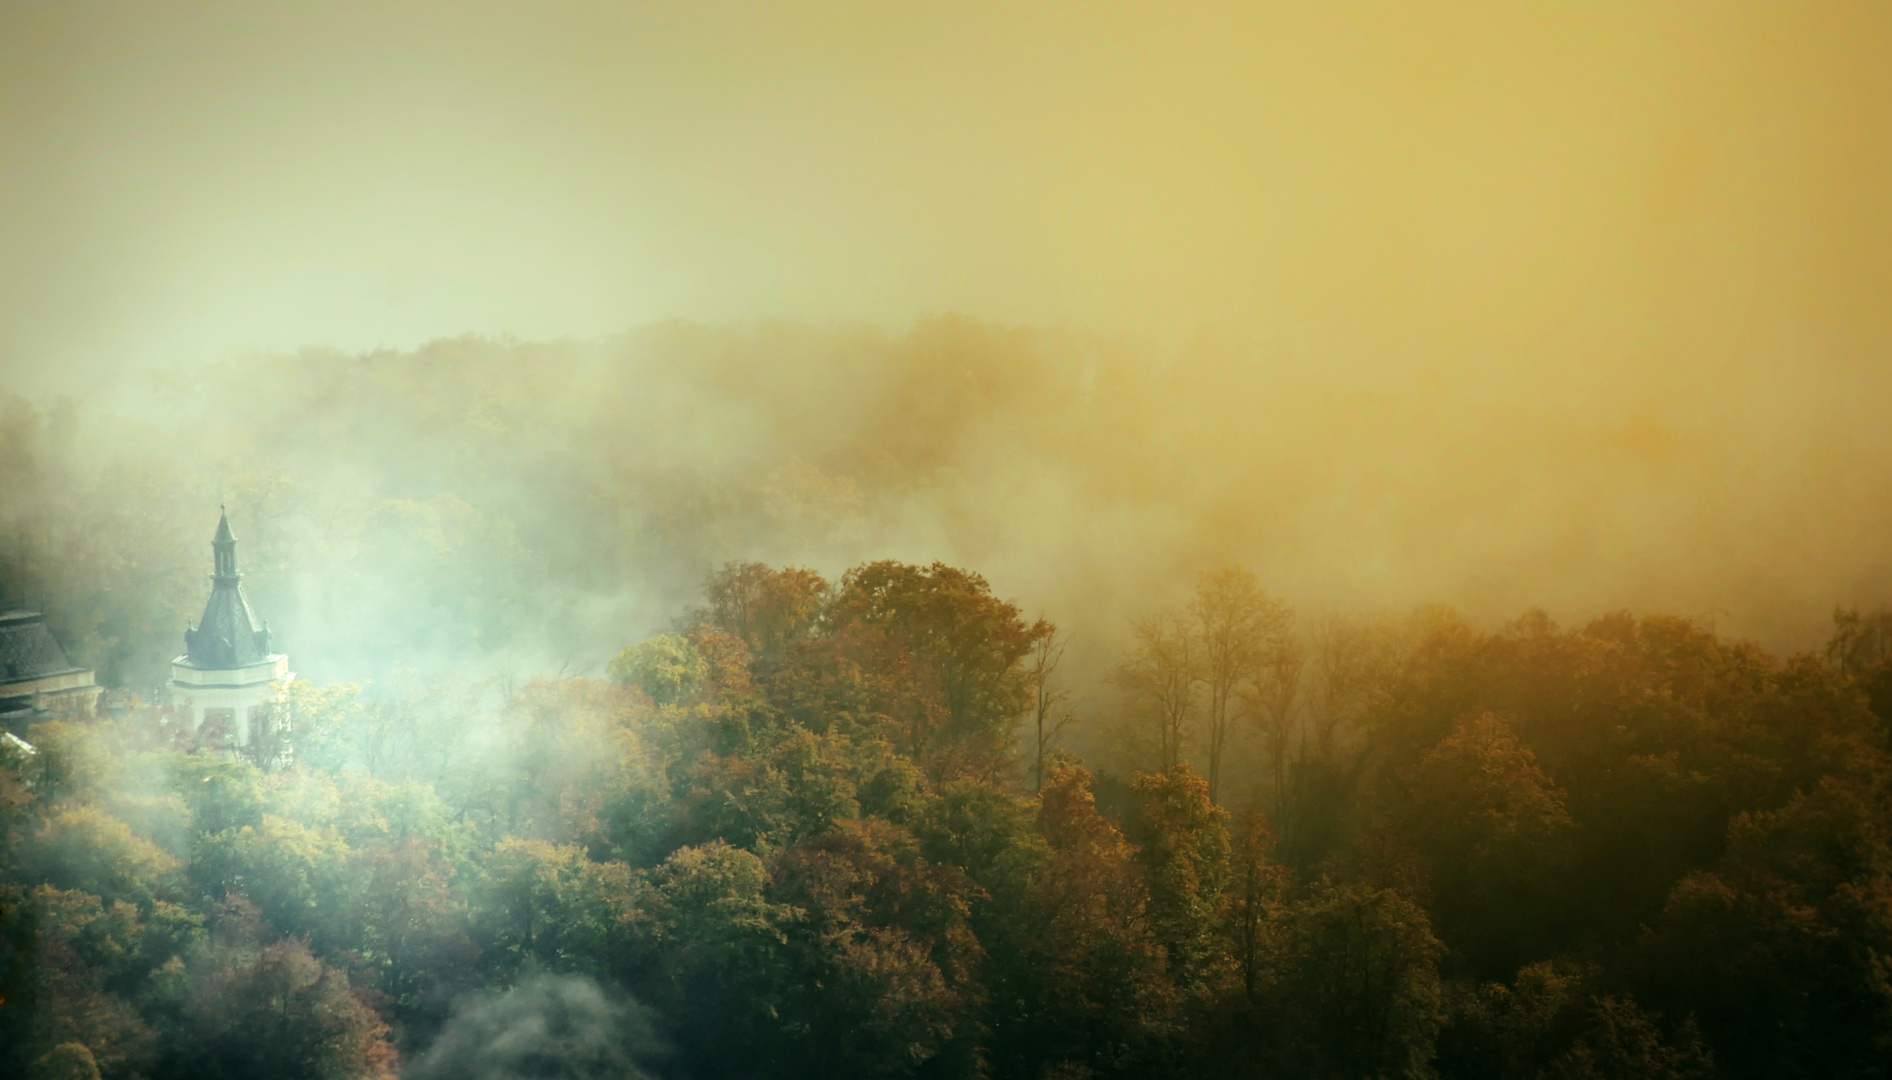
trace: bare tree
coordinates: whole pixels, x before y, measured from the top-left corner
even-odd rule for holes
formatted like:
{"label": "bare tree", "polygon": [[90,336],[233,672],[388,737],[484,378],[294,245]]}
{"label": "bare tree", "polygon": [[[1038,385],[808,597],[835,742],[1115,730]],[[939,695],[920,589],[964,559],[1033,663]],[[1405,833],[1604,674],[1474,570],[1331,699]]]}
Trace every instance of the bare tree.
{"label": "bare tree", "polygon": [[1306,713],[1314,739],[1313,754],[1327,760],[1335,754],[1339,731],[1343,725],[1357,722],[1387,688],[1403,662],[1405,635],[1392,623],[1329,614],[1315,621],[1310,632],[1312,652],[1307,691]]}
{"label": "bare tree", "polygon": [[1167,613],[1136,621],[1132,626],[1136,645],[1120,664],[1114,681],[1146,710],[1157,731],[1160,767],[1165,772],[1183,760],[1183,748],[1190,732],[1202,670],[1194,627],[1186,614]]}
{"label": "bare tree", "polygon": [[1229,568],[1199,575],[1190,611],[1198,640],[1203,682],[1207,690],[1208,728],[1208,760],[1207,779],[1211,801],[1220,801],[1222,767],[1230,732],[1238,716],[1238,694],[1243,686],[1255,682],[1272,648],[1291,628],[1293,611],[1267,594],[1251,572],[1240,568]]}
{"label": "bare tree", "polygon": [[1267,640],[1255,673],[1242,692],[1254,721],[1264,734],[1264,747],[1269,759],[1275,802],[1274,821],[1285,824],[1287,818],[1287,767],[1289,746],[1301,697],[1307,649],[1293,630],[1293,610],[1277,601],[1280,617],[1279,630]]}
{"label": "bare tree", "polygon": [[1848,674],[1863,675],[1892,655],[1892,610],[1882,608],[1862,616],[1858,610],[1835,607],[1833,615],[1834,628],[1826,648],[1826,655],[1831,665]]}
{"label": "bare tree", "polygon": [[1069,640],[1054,628],[1037,638],[1028,659],[1027,676],[1033,688],[1034,740],[1034,790],[1041,790],[1044,777],[1044,763],[1047,752],[1062,730],[1075,720],[1075,714],[1066,706],[1070,695],[1066,689],[1053,689],[1053,680]]}

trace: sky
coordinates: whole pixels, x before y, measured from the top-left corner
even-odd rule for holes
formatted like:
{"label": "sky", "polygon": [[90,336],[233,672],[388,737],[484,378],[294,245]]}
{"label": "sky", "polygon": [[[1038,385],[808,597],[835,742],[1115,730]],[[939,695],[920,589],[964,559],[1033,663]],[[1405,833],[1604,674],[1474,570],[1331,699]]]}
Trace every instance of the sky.
{"label": "sky", "polygon": [[[899,336],[942,315],[1123,343],[1153,364],[1212,353],[1227,385],[1319,383],[1324,434],[1303,444],[1340,472],[1398,471],[1425,526],[1386,561],[1447,562],[1462,581],[1469,552],[1505,549],[1504,538],[1468,543],[1466,522],[1501,517],[1518,537],[1542,537],[1530,514],[1579,524],[1609,583],[1551,590],[1579,607],[1643,595],[1709,608],[1771,563],[1767,588],[1800,619],[1892,589],[1892,553],[1879,531],[1892,514],[1892,198],[1892,8],[1882,3],[604,3],[5,3],[0,3],[0,383],[39,402],[122,384],[131,370],[193,370],[313,346],[353,353],[466,335],[592,341],[670,319],[719,327],[789,324]],[[1384,432],[1347,410],[1350,389],[1398,397]],[[1555,571],[1558,544],[1517,541],[1523,565]],[[1240,395],[1216,402],[1215,432],[1244,430]],[[1533,464],[1577,460],[1585,440],[1608,442],[1614,465]],[[1708,546],[1716,573],[1673,588]],[[1334,509],[1307,536],[1339,535],[1352,526]]]}
{"label": "sky", "polygon": [[1426,365],[1531,379],[1553,370],[1873,364],[1888,342],[1887,254],[1892,15],[1882,4],[791,4],[12,3],[0,10],[0,346],[8,368],[174,361],[241,348],[408,346],[461,333],[595,337],[654,320],[868,322],[893,330],[935,313],[1177,339],[1207,330],[1284,340],[1312,362],[1345,366]]}

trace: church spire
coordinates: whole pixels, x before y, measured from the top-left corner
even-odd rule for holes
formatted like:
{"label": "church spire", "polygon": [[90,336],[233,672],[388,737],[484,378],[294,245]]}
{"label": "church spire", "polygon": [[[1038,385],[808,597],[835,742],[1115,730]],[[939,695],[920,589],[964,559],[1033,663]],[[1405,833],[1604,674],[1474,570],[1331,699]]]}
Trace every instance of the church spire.
{"label": "church spire", "polygon": [[200,624],[186,629],[187,665],[204,670],[232,670],[262,661],[268,657],[269,632],[256,619],[243,593],[236,558],[236,540],[225,513],[220,506],[220,519],[213,541],[214,571],[211,577],[212,589]]}
{"label": "church spire", "polygon": [[224,507],[220,505],[220,520],[213,540],[214,564],[214,577],[220,579],[240,579],[236,559],[236,540],[230,527]]}

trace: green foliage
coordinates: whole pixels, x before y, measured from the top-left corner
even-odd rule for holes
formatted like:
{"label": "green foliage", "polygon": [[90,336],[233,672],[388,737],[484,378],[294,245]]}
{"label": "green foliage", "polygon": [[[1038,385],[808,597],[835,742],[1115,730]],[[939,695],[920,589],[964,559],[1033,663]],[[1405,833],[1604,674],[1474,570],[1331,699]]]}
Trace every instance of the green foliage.
{"label": "green foliage", "polygon": [[625,649],[612,660],[608,668],[609,677],[620,684],[638,688],[658,705],[674,705],[692,698],[701,688],[709,673],[708,663],[696,650],[688,639],[678,634],[664,634]]}
{"label": "green foliage", "polygon": [[530,961],[557,969],[593,972],[614,947],[630,918],[632,872],[624,863],[593,863],[581,847],[507,838],[485,859],[475,901],[480,914],[474,931],[488,962],[508,971]]}
{"label": "green foliage", "polygon": [[48,727],[43,759],[0,771],[0,1074],[132,1076],[393,1076],[410,1061],[498,1061],[513,1007],[549,1032],[579,1016],[620,1018],[640,1049],[570,1030],[546,1044],[664,1077],[1385,1077],[1511,1080],[1877,1075],[1892,1049],[1892,765],[1867,683],[1877,668],[1773,658],[1678,619],[1611,616],[1567,633],[1537,614],[1488,635],[1443,612],[1427,612],[1368,657],[1311,655],[1307,750],[1249,791],[1279,799],[1285,814],[1222,810],[1190,763],[1114,781],[1055,754],[1032,792],[1007,761],[1012,726],[1029,705],[1028,650],[1048,634],[963,571],[877,562],[830,586],[811,572],[735,565],[712,577],[699,624],[626,651],[613,677],[376,692],[305,686],[292,694],[296,759],[272,770],[177,746],[153,711]]}
{"label": "green foliage", "polygon": [[315,768],[333,772],[360,762],[367,764],[375,763],[385,737],[385,726],[372,716],[358,686],[342,685],[318,687],[302,679],[289,684],[286,713],[293,718],[293,749],[299,760]]}
{"label": "green foliage", "polygon": [[178,870],[178,863],[159,847],[134,834],[128,825],[96,806],[65,806],[46,817],[30,837],[25,861],[33,875],[54,885],[77,889],[106,898],[148,903],[165,887],[165,879]]}

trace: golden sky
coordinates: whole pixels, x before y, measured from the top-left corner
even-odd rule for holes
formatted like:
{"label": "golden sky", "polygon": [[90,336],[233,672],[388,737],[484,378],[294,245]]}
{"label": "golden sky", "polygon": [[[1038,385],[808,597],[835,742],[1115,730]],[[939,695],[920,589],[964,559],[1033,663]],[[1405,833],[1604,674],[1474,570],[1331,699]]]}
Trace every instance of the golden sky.
{"label": "golden sky", "polygon": [[[1885,3],[1019,3],[12,3],[0,3],[0,379],[38,399],[97,388],[130,365],[177,365],[318,344],[353,351],[467,334],[594,338],[658,320],[867,324],[895,337],[941,313],[1128,342],[1149,357],[1214,356],[1224,387],[1310,386],[1307,410],[1223,393],[1202,408],[1203,455],[1231,454],[1202,477],[1253,503],[1229,521],[1228,557],[1265,564],[1252,523],[1273,521],[1276,487],[1332,511],[1295,510],[1305,558],[1280,563],[1285,578],[1346,580],[1509,610],[1538,598],[1579,612],[1642,599],[1674,610],[1709,610],[1735,594],[1813,634],[1833,602],[1873,602],[1892,582],[1892,6]],[[1401,526],[1377,537],[1327,476],[1396,476]],[[1348,402],[1375,393],[1384,423]]]}
{"label": "golden sky", "polygon": [[0,6],[0,348],[9,367],[151,354],[170,359],[236,346],[401,345],[463,332],[592,336],[655,319],[869,321],[895,330],[936,312],[1176,339],[1207,329],[1279,340],[1310,363],[1355,367],[1437,364],[1532,378],[1552,368],[1658,372],[1809,363],[1824,370],[1868,363],[1888,345],[1888,121],[1892,116],[1892,9],[1881,3],[789,4],[21,3]]}

